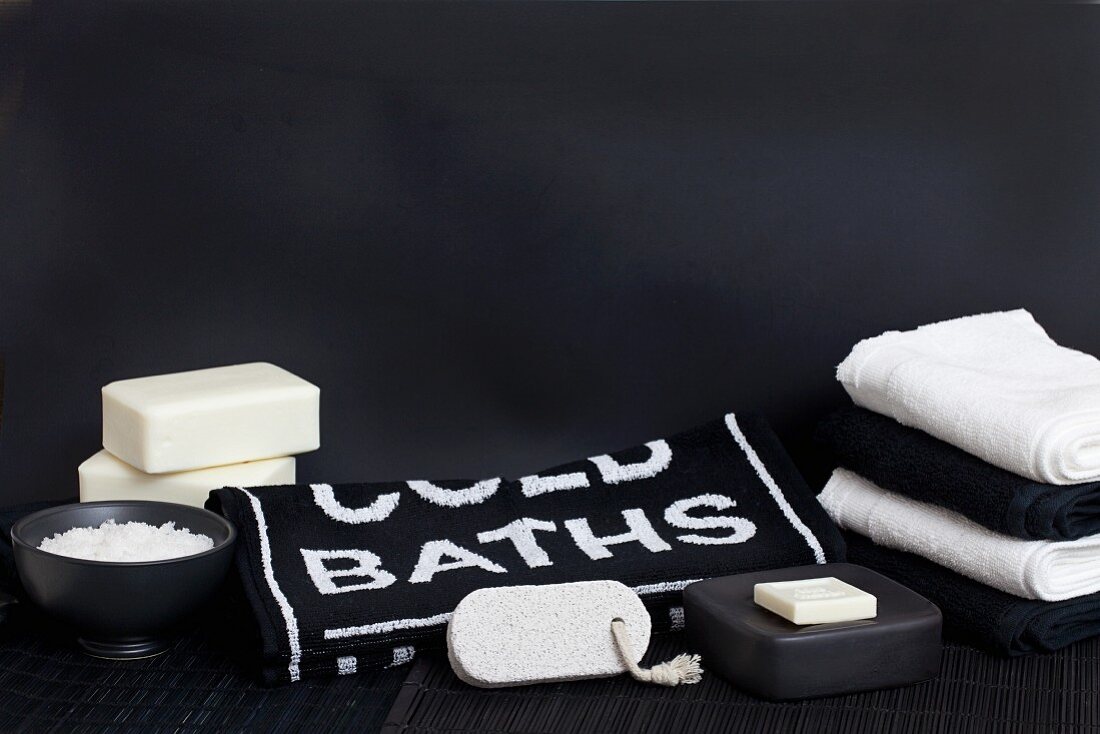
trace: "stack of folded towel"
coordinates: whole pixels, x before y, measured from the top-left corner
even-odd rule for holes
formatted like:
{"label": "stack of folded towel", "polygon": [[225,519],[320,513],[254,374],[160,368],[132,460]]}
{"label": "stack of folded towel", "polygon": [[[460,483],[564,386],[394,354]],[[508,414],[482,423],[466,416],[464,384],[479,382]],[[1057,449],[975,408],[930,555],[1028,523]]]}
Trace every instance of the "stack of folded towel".
{"label": "stack of folded towel", "polygon": [[857,405],[830,416],[820,427],[819,438],[833,451],[842,468],[836,470],[818,499],[835,522],[850,533],[849,559],[882,570],[938,603],[953,632],[990,650],[1009,655],[1052,650],[1100,632],[1100,360],[1056,344],[1025,310],[962,317],[904,332],[890,332],[860,342],[838,368],[838,378]]}

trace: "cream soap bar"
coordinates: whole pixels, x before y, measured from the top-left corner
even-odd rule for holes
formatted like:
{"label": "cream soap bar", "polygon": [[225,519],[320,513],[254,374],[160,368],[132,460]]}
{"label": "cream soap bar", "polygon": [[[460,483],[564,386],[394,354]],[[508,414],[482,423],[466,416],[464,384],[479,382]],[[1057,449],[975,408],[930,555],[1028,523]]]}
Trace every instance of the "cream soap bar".
{"label": "cream soap bar", "polygon": [[118,381],[103,387],[103,448],[134,467],[148,473],[177,472],[302,453],[319,448],[319,388],[273,364],[254,363]]}
{"label": "cream soap bar", "polygon": [[152,475],[140,471],[121,461],[106,451],[100,451],[78,467],[81,502],[112,500],[139,500],[171,502],[202,507],[211,490],[229,486],[246,487],[295,484],[295,458],[286,457],[257,461],[199,470]]}
{"label": "cream soap bar", "polygon": [[876,617],[877,603],[876,597],[834,577],[825,577],[788,581],[754,584],[754,603],[796,624],[804,625],[852,621]]}

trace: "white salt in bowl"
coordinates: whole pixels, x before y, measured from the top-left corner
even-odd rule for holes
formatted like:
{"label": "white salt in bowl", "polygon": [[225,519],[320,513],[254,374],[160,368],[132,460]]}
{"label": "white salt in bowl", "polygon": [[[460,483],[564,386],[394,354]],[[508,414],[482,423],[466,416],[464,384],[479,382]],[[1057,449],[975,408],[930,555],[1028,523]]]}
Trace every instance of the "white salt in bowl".
{"label": "white salt in bowl", "polygon": [[[36,512],[16,522],[11,532],[18,575],[30,599],[51,615],[78,630],[78,642],[87,653],[101,657],[119,659],[145,657],[165,651],[171,643],[170,633],[211,597],[223,581],[231,563],[237,533],[233,525],[219,515],[201,508],[162,502],[130,501],[110,501],[63,505]],[[98,527],[109,519],[117,523],[140,522],[158,526],[168,523],[212,538],[213,548],[196,554],[150,561],[120,562],[80,559],[39,550],[42,540],[78,527]]]}

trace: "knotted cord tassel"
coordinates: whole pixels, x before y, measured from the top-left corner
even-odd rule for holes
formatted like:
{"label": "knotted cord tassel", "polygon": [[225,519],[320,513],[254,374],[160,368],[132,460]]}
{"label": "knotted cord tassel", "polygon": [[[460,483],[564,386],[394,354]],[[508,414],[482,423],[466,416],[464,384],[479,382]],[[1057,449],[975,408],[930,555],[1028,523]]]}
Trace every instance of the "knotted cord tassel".
{"label": "knotted cord tassel", "polygon": [[640,668],[636,662],[626,625],[622,619],[616,618],[611,622],[611,631],[621,657],[629,673],[635,680],[667,686],[675,686],[683,684],[695,684],[701,680],[702,672],[700,664],[701,659],[699,655],[680,654],[671,660],[648,669]]}

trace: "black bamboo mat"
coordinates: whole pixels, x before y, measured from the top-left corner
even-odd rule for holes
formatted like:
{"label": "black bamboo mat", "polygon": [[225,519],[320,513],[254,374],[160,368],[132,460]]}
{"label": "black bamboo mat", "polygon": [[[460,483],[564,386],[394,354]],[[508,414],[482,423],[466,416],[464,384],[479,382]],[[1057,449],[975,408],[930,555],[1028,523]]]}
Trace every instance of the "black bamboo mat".
{"label": "black bamboo mat", "polygon": [[[904,688],[791,703],[764,702],[739,692],[711,673],[700,684],[670,689],[637,684],[628,677],[507,689],[481,690],[464,685],[453,676],[445,659],[425,657],[415,661],[382,730],[386,734],[485,734],[559,732],[574,734],[625,732],[632,734],[802,732],[936,733],[1100,732],[1100,637],[1053,654],[1005,660],[954,644],[946,645],[941,672],[937,679]],[[651,663],[669,658],[684,647],[682,635],[656,637],[646,658]]]}
{"label": "black bamboo mat", "polygon": [[132,661],[107,661],[86,656],[73,647],[67,634],[42,629],[36,625],[16,624],[0,635],[0,732],[202,732],[219,731],[260,732],[377,732],[407,670],[385,670],[275,688],[264,688],[200,628],[185,636],[169,651],[157,657]]}

